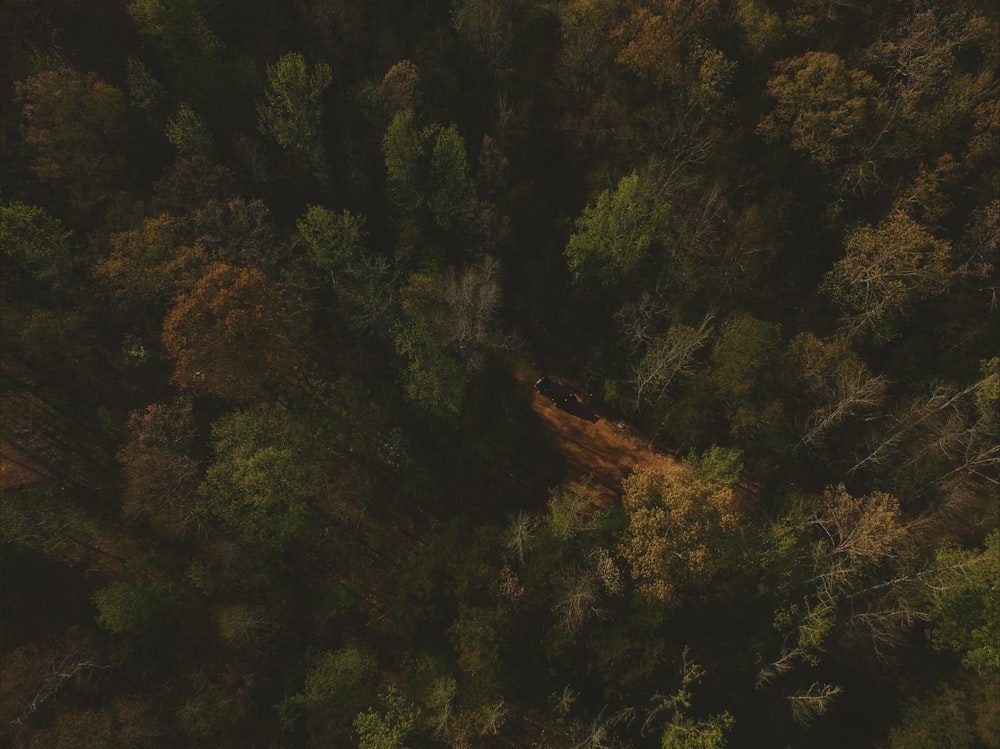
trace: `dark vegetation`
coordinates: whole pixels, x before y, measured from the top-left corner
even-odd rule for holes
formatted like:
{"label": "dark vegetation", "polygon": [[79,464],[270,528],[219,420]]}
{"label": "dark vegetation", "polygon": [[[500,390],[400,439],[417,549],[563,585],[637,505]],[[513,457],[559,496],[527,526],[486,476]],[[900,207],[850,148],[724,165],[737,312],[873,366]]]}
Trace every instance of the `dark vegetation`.
{"label": "dark vegetation", "polygon": [[[0,219],[3,494],[0,509],[0,742],[13,747],[893,747],[1000,747],[1000,371],[998,7],[983,0],[560,0],[298,0],[5,0],[0,7]],[[657,446],[686,454],[684,472],[634,471],[613,507],[596,509],[594,484],[569,476],[532,415],[530,383],[545,371],[569,377],[603,415],[627,422]]]}

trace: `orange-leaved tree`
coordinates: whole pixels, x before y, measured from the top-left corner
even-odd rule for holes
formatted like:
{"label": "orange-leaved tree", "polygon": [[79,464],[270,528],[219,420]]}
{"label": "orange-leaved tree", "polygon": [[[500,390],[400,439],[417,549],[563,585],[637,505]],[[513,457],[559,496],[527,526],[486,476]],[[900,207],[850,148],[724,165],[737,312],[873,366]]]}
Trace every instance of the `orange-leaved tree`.
{"label": "orange-leaved tree", "polygon": [[213,263],[190,291],[180,296],[164,322],[163,342],[174,363],[173,382],[185,390],[233,402],[248,402],[263,398],[295,371],[301,357],[294,344],[304,327],[299,300],[285,294],[257,269]]}

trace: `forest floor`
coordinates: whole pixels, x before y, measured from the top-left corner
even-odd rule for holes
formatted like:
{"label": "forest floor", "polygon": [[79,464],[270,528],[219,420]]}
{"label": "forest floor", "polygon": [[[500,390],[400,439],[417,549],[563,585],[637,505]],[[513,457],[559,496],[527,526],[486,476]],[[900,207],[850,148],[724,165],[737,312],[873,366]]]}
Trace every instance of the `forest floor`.
{"label": "forest floor", "polygon": [[[684,469],[677,458],[655,450],[636,433],[624,424],[603,418],[571,382],[563,380],[559,382],[577,394],[577,402],[563,407],[556,406],[546,397],[535,391],[530,404],[542,427],[565,458],[566,466],[563,485],[570,489],[588,476],[592,477],[594,484],[602,489],[600,503],[605,507],[621,498],[623,479],[635,468],[649,468],[663,473]],[[517,378],[531,388],[534,382],[530,373],[521,372]]]}

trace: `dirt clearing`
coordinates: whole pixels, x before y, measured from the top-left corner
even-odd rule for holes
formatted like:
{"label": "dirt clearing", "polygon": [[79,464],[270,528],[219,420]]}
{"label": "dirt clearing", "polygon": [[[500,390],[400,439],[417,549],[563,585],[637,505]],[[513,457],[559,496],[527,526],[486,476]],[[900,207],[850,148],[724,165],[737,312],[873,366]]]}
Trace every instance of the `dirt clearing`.
{"label": "dirt clearing", "polygon": [[[563,482],[564,486],[571,486],[587,475],[593,476],[595,484],[603,488],[602,504],[609,504],[620,499],[622,480],[636,467],[653,469],[663,473],[684,469],[676,458],[654,450],[623,424],[606,420],[578,395],[577,402],[560,408],[538,392],[533,392],[531,406],[541,425],[566,459],[566,470]],[[536,379],[526,372],[518,377],[528,387],[532,387]],[[559,383],[578,393],[569,382],[558,379]]]}

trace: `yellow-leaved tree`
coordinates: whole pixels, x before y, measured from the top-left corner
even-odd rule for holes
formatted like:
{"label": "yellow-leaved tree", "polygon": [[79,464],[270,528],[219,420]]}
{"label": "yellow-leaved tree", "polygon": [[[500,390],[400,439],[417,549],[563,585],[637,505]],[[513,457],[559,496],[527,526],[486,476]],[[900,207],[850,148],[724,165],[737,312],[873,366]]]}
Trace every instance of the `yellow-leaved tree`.
{"label": "yellow-leaved tree", "polygon": [[623,506],[628,516],[628,526],[624,534],[620,550],[641,590],[664,602],[670,602],[689,585],[704,590],[711,579],[725,567],[737,539],[741,515],[730,486],[702,481],[689,472],[658,473],[647,469],[636,469],[624,482]]}

